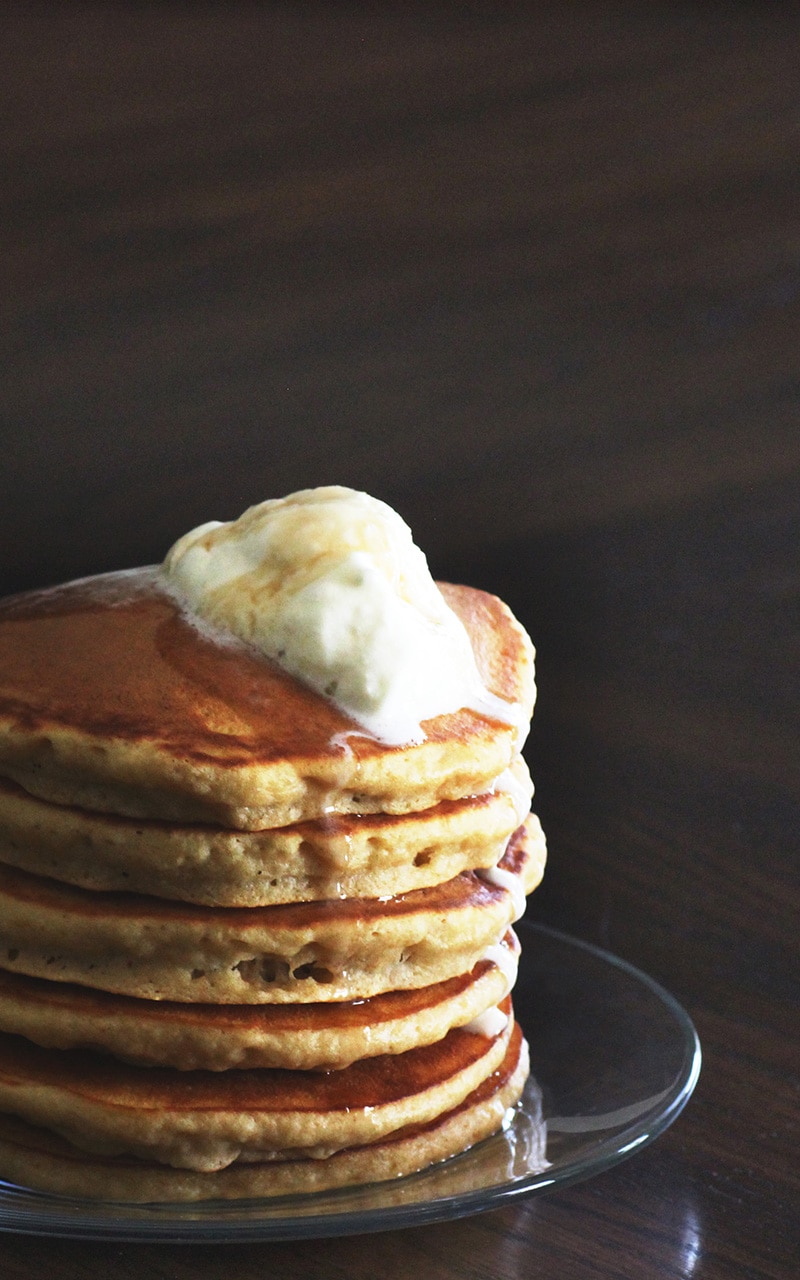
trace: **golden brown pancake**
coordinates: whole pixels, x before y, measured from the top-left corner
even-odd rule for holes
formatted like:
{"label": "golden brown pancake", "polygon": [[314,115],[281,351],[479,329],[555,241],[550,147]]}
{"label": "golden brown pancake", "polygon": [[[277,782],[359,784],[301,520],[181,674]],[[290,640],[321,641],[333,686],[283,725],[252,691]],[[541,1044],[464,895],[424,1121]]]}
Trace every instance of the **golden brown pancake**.
{"label": "golden brown pancake", "polygon": [[490,1036],[455,1028],[433,1045],[360,1061],[338,1071],[242,1070],[212,1072],[136,1067],[87,1051],[45,1050],[21,1038],[0,1034],[0,1110],[61,1135],[82,1150],[109,1155],[126,1155],[210,1173],[237,1161],[281,1160],[300,1155],[322,1160],[347,1147],[372,1143],[409,1124],[425,1124],[457,1106],[503,1063],[514,1024],[509,997],[502,1004],[508,1018],[502,1031]]}
{"label": "golden brown pancake", "polygon": [[[257,908],[212,908],[175,903],[133,894],[92,893],[0,865],[0,962],[10,970],[144,998],[208,1003],[298,1003],[365,998],[384,991],[428,986],[472,969],[492,944],[498,943],[520,911],[516,893],[483,877],[491,873],[465,872],[448,883],[388,899],[348,899]],[[522,896],[536,887],[544,870],[545,851],[538,824],[532,817],[513,837],[500,864]]]}
{"label": "golden brown pancake", "polygon": [[[146,569],[99,577],[9,599],[0,604],[0,771],[43,799],[96,811],[185,822],[209,821],[248,830],[282,826],[331,813],[405,813],[487,791],[519,751],[520,730],[466,710],[425,722],[425,741],[403,749],[378,742],[336,708],[251,649],[237,643],[224,643],[189,622],[159,583],[158,570]],[[467,627],[482,677],[491,692],[517,706],[518,720],[527,723],[534,704],[533,649],[523,629],[501,601],[478,590],[441,584],[442,594]]]}
{"label": "golden brown pancake", "polygon": [[455,801],[444,801],[416,815],[337,815],[280,828],[253,832],[233,831],[209,824],[191,825],[119,817],[51,803],[32,796],[16,784],[0,779],[0,862],[88,889],[133,891],[166,898],[218,906],[255,906],[341,897],[386,897],[450,880],[463,871],[496,865],[510,836],[528,811],[532,787],[524,761],[518,756],[506,779],[500,779],[493,791]]}
{"label": "golden brown pancake", "polygon": [[[50,1193],[129,1202],[182,1202],[276,1196],[320,1191],[339,1186],[398,1179],[463,1151],[497,1131],[521,1095],[528,1072],[527,1047],[515,1025],[503,1063],[458,1105],[424,1125],[402,1127],[386,1138],[361,1147],[352,1147],[323,1160],[294,1158],[277,1162],[234,1164],[213,1174],[178,1169],[129,1157],[112,1157],[89,1154],[50,1132],[10,1116],[0,1115],[0,1177]],[[403,1199],[405,1183],[397,1182],[397,1197]]]}
{"label": "golden brown pancake", "polygon": [[354,1002],[294,1005],[204,1005],[142,1000],[16,974],[0,969],[0,1031],[24,1037],[48,1049],[98,1049],[122,1061],[188,1070],[222,1070],[261,1067],[301,1070],[342,1068],[359,1059],[406,1051],[441,1039],[451,1028],[466,1025],[500,1003],[515,980],[519,945],[511,929],[499,944],[469,972],[422,989],[390,992]]}

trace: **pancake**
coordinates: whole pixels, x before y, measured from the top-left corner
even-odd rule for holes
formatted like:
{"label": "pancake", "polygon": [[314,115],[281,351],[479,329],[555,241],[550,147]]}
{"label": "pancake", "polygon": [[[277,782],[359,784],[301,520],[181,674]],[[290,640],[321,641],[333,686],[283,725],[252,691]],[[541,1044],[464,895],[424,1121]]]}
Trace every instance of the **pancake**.
{"label": "pancake", "polygon": [[4,969],[149,999],[212,1003],[297,1003],[355,1000],[388,991],[422,987],[470,971],[524,909],[524,896],[541,880],[545,858],[544,838],[533,814],[511,840],[496,872],[465,872],[448,883],[388,899],[345,899],[257,908],[213,908],[174,903],[133,894],[93,893],[0,865],[0,960]]}
{"label": "pancake", "polygon": [[0,781],[0,861],[60,881],[95,890],[124,890],[215,906],[256,906],[334,898],[386,897],[448,881],[464,871],[496,865],[511,835],[528,812],[533,787],[524,761],[519,756],[489,792],[455,801],[444,801],[416,815],[339,815],[265,831],[241,832],[210,825],[183,825],[156,820],[121,818],[51,803],[32,796],[14,783]]}
{"label": "pancake", "polygon": [[[254,649],[185,612],[156,567],[91,578],[0,602],[0,1176],[61,1193],[140,1200],[278,1195],[396,1177],[458,1153],[499,1128],[521,1093],[528,1070],[527,1048],[510,1006],[519,947],[511,928],[542,875],[547,850],[538,820],[527,812],[533,787],[520,753],[535,699],[533,647],[504,603],[472,588],[439,584],[445,600],[466,626],[481,678],[493,700],[425,721],[422,741],[391,747]],[[392,630],[387,650],[369,651],[371,680],[397,639]]]}
{"label": "pancake", "polygon": [[515,980],[520,945],[510,929],[500,945],[494,947],[470,972],[419,990],[390,992],[357,1002],[295,1005],[200,1005],[142,1000],[0,971],[0,1031],[24,1037],[45,1048],[98,1050],[140,1065],[168,1066],[182,1070],[222,1070],[261,1067],[301,1070],[342,1068],[359,1059],[404,1051],[440,1040],[450,1029],[478,1020],[504,998]]}
{"label": "pancake", "polygon": [[534,703],[533,649],[525,632],[501,600],[471,588],[440,584],[444,597],[466,626],[482,678],[491,692],[509,703],[510,725],[464,710],[425,722],[425,740],[414,746],[390,747],[374,739],[333,705],[242,644],[225,641],[190,623],[161,585],[156,568],[107,575],[8,599],[0,605],[0,772],[42,799],[95,811],[182,822],[215,822],[238,829],[259,830],[340,813],[407,813],[487,791],[518,754]]}
{"label": "pancake", "polygon": [[456,1028],[434,1044],[396,1054],[360,1061],[338,1071],[243,1070],[222,1072],[180,1072],[165,1068],[133,1067],[87,1051],[47,1051],[16,1036],[0,1035],[0,1110],[59,1134],[80,1149],[110,1155],[126,1155],[210,1173],[237,1161],[281,1160],[299,1155],[321,1160],[344,1148],[374,1142],[407,1125],[426,1124],[459,1104],[504,1062],[514,1022],[509,997],[504,1000],[505,1026],[492,1037]]}
{"label": "pancake", "polygon": [[369,1145],[347,1149],[324,1160],[294,1158],[277,1162],[235,1163],[216,1173],[202,1173],[177,1169],[128,1157],[107,1157],[89,1154],[50,1132],[12,1116],[0,1115],[0,1177],[51,1193],[125,1202],[193,1202],[211,1199],[239,1199],[316,1192],[340,1186],[394,1180],[397,1197],[403,1199],[406,1183],[396,1180],[464,1151],[499,1130],[522,1093],[528,1070],[527,1047],[515,1025],[503,1063],[459,1104],[425,1125],[407,1126]]}

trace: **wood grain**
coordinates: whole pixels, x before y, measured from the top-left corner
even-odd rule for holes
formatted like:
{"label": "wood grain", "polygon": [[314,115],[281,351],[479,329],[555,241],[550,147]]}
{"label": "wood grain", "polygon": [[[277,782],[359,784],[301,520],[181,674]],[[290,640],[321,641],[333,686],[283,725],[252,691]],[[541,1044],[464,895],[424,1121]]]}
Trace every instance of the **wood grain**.
{"label": "wood grain", "polygon": [[0,1237],[0,1270],[10,1280],[50,1274],[81,1280],[106,1269],[118,1277],[361,1277],[510,1280],[519,1276],[782,1280],[798,1273],[798,902],[800,595],[800,263],[797,83],[800,70],[800,17],[790,4],[496,3],[463,5],[5,4],[0,21],[0,439],[3,443],[0,591],[158,559],[176,536],[202,519],[231,517],[258,499],[326,481],[364,486],[402,510],[438,573],[501,593],[529,626],[539,649],[540,699],[528,752],[551,849],[549,872],[530,913],[617,951],[671,988],[695,1017],[706,1052],[702,1080],[686,1114],[651,1149],[594,1181],[461,1222],[334,1242],[192,1248]]}

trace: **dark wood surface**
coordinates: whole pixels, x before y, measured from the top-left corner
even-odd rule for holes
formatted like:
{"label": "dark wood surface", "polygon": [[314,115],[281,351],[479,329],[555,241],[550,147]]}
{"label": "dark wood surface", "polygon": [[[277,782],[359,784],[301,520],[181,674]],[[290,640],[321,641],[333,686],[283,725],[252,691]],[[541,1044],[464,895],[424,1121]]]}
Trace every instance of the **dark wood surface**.
{"label": "dark wood surface", "polygon": [[436,572],[497,591],[515,607],[538,643],[540,696],[529,753],[550,846],[550,870],[529,914],[611,948],[667,985],[694,1017],[706,1052],[701,1082],[686,1112],[655,1145],[595,1180],[461,1222],[325,1243],[201,1247],[103,1244],[0,1236],[2,1277],[260,1277],[510,1280],[514,1277],[780,1279],[798,1274],[798,871],[800,606],[800,13],[791,4],[4,4],[0,18],[1,589],[5,591],[157,559],[185,528],[301,486],[341,481],[390,500],[411,523]]}

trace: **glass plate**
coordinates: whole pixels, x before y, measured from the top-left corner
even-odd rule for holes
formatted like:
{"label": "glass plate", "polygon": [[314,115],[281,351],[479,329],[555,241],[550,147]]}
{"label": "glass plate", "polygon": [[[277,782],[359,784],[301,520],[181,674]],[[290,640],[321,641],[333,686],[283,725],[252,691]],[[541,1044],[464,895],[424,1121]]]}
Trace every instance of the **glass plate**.
{"label": "glass plate", "polygon": [[514,1001],[515,1011],[530,1043],[532,1074],[521,1103],[510,1115],[505,1130],[465,1153],[420,1173],[391,1182],[277,1199],[173,1205],[104,1204],[37,1193],[0,1181],[0,1230],[85,1239],[156,1240],[171,1242],[286,1240],[360,1233],[455,1218],[496,1207],[513,1196],[540,1193],[599,1173],[651,1142],[678,1116],[691,1094],[699,1075],[701,1056],[698,1038],[686,1012],[662,987],[624,961],[579,940],[522,919],[516,927],[523,949]]}

